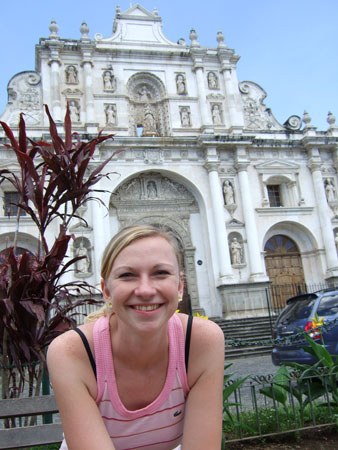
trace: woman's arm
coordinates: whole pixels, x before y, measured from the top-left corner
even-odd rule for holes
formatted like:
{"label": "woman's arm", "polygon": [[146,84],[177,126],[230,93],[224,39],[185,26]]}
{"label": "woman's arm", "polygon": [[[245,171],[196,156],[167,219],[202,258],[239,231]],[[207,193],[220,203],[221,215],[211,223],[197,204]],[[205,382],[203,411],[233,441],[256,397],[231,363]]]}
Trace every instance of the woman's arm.
{"label": "woman's arm", "polygon": [[48,349],[47,360],[50,377],[61,417],[64,433],[69,450],[116,450],[106,429],[95,401],[96,393],[96,381],[89,360],[79,336],[75,332],[71,331],[60,336],[53,341]]}
{"label": "woman's arm", "polygon": [[214,322],[203,319],[194,318],[192,330],[189,362],[188,367],[188,381],[191,389],[188,395],[184,428],[182,446],[182,450],[220,450],[221,446],[222,432],[223,402],[224,362],[224,336],[222,331]]}

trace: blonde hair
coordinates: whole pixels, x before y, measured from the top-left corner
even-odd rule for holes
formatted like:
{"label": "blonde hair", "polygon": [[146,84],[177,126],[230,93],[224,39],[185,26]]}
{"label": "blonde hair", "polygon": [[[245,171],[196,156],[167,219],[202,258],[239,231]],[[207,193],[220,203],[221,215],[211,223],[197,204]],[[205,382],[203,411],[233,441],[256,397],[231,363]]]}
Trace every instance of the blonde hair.
{"label": "blonde hair", "polygon": [[[124,228],[117,233],[110,241],[106,247],[103,253],[101,265],[101,278],[106,281],[112,269],[112,267],[116,258],[122,250],[135,241],[143,238],[152,237],[162,237],[172,246],[178,263],[179,271],[181,271],[183,267],[183,262],[182,253],[177,239],[173,234],[161,228],[150,225],[133,225]],[[107,315],[112,313],[111,308],[106,302],[101,308],[88,315],[84,322],[91,322],[96,320],[103,315]]]}

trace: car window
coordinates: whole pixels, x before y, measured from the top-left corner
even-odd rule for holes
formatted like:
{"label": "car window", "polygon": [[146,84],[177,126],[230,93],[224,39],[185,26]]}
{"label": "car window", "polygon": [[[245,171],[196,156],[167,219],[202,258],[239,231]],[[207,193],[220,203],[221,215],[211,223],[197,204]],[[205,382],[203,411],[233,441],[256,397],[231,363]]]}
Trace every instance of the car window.
{"label": "car window", "polygon": [[311,313],[314,303],[318,297],[310,295],[300,299],[298,299],[289,303],[286,308],[282,313],[280,317],[280,321],[287,321],[291,320],[304,319],[308,318]]}
{"label": "car window", "polygon": [[317,312],[318,316],[327,316],[336,315],[338,312],[338,293],[336,294],[323,296],[320,300],[320,301]]}

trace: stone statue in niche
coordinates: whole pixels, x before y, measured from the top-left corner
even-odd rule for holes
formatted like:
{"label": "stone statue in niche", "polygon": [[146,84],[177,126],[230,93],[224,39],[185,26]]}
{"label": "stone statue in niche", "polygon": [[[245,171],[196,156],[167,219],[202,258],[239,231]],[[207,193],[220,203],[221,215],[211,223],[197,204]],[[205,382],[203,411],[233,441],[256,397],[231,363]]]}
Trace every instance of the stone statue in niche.
{"label": "stone statue in niche", "polygon": [[109,124],[116,124],[116,105],[112,104],[106,104],[105,107],[106,123]]}
{"label": "stone statue in niche", "polygon": [[77,261],[77,265],[76,268],[77,272],[82,273],[89,273],[90,269],[90,263],[91,263],[87,248],[84,245],[83,239],[82,241],[81,239],[79,246],[76,250],[75,255],[76,253],[76,257],[82,257],[81,259]]}
{"label": "stone statue in niche", "polygon": [[147,186],[147,195],[148,199],[154,199],[158,197],[156,184],[155,183],[154,181],[148,181]]}
{"label": "stone statue in niche", "polygon": [[218,87],[218,79],[215,73],[213,72],[209,72],[207,77],[208,81],[208,85],[209,89],[217,89]]}
{"label": "stone statue in niche", "polygon": [[214,125],[218,125],[222,124],[222,118],[220,106],[217,104],[216,104],[212,106],[212,120]]}
{"label": "stone statue in niche", "polygon": [[156,124],[154,117],[152,113],[148,111],[148,112],[145,113],[145,116],[143,124],[143,131],[142,135],[145,136],[155,136],[157,135]]}
{"label": "stone statue in niche", "polygon": [[75,100],[71,100],[73,101],[70,101],[69,106],[71,121],[74,122],[79,122],[80,120],[80,108],[78,104]]}
{"label": "stone statue in niche", "polygon": [[69,84],[78,84],[78,73],[76,67],[74,65],[70,65],[65,68],[66,77],[66,83]]}
{"label": "stone statue in niche", "polygon": [[238,265],[243,263],[243,253],[242,244],[238,241],[236,237],[234,237],[231,242],[230,245],[231,261],[232,265]]}
{"label": "stone statue in niche", "polygon": [[115,89],[115,78],[113,74],[112,70],[106,70],[103,74],[103,82],[104,90],[107,91],[114,91]]}
{"label": "stone statue in niche", "polygon": [[152,97],[151,93],[147,88],[146,86],[142,86],[140,90],[139,88],[138,95],[139,97],[139,101],[144,102],[148,102],[150,101]]}
{"label": "stone statue in niche", "polygon": [[328,178],[325,181],[325,189],[327,200],[328,202],[332,202],[336,200],[336,191],[333,180]]}
{"label": "stone statue in niche", "polygon": [[231,205],[235,203],[234,194],[234,189],[230,181],[229,180],[225,180],[223,184],[223,192],[225,205]]}
{"label": "stone statue in niche", "polygon": [[188,107],[183,107],[179,109],[181,110],[180,111],[181,123],[182,127],[190,127],[191,125],[190,115],[190,111]]}
{"label": "stone statue in niche", "polygon": [[185,78],[183,74],[178,74],[176,77],[176,82],[177,92],[179,95],[183,95],[186,94],[186,83]]}

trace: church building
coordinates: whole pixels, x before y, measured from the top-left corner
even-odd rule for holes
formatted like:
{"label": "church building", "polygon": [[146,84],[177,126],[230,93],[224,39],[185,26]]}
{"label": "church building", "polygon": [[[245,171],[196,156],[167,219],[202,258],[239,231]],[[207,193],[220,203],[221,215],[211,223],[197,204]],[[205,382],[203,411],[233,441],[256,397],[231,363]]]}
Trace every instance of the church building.
{"label": "church building", "polygon": [[[0,117],[17,133],[20,112],[24,112],[28,136],[39,141],[48,134],[49,124],[43,105],[47,104],[61,134],[67,103],[70,107],[73,130],[86,140],[100,132],[116,136],[98,146],[92,165],[98,165],[116,150],[120,150],[104,169],[111,176],[102,179],[97,187],[102,202],[89,202],[80,212],[88,225],[74,221],[70,230],[75,236],[70,251],[84,256],[72,276],[86,279],[95,286],[100,286],[99,270],[102,252],[110,239],[121,227],[135,223],[160,225],[176,236],[184,254],[185,276],[184,310],[229,318],[265,315],[267,311],[267,294],[272,286],[335,285],[338,280],[338,178],[338,130],[333,115],[328,113],[328,130],[319,131],[311,125],[311,117],[305,112],[303,117],[291,116],[281,125],[264,103],[266,91],[253,81],[238,80],[236,69],[239,56],[227,46],[222,32],[215,30],[215,47],[203,47],[195,30],[190,30],[189,43],[182,39],[172,43],[162,33],[162,20],[156,9],[151,12],[137,4],[123,12],[117,6],[112,35],[107,37],[97,34],[91,40],[87,23],[82,23],[77,40],[62,37],[56,22],[52,21],[49,27],[50,34],[36,45],[36,70],[17,73],[8,82],[8,102]],[[0,252],[14,241],[16,211],[12,203],[16,195],[11,185],[2,182],[0,186]],[[38,232],[30,219],[23,216],[20,221],[18,247],[32,252],[36,250]],[[15,167],[16,159],[5,146],[6,137],[0,129],[0,168]],[[53,224],[49,231],[50,240],[54,235]]]}

